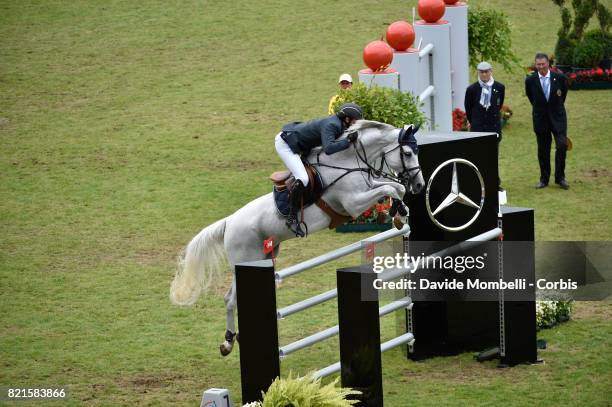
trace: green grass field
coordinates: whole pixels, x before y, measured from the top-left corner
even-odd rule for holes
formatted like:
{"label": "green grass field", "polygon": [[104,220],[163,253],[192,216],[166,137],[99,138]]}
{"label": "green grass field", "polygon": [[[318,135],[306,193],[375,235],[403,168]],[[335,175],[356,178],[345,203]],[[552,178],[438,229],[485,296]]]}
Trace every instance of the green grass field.
{"label": "green grass field", "polygon": [[[210,387],[228,387],[237,401],[240,397],[238,351],[223,359],[217,350],[224,331],[223,284],[191,309],[172,306],[167,298],[177,253],[200,229],[271,189],[265,176],[282,166],[273,148],[273,137],[284,123],[324,115],[338,75],[344,71],[354,74],[362,67],[361,54],[364,44],[381,36],[390,22],[411,18],[414,2],[220,1],[142,2],[101,1],[0,1],[0,305],[0,386],[70,386],[70,401],[48,405],[197,405],[202,391]],[[426,405],[473,405],[610,406],[612,309],[608,303],[580,303],[572,321],[538,335],[550,345],[540,353],[546,364],[498,370],[493,363],[477,364],[469,354],[417,363],[403,361],[399,349],[384,355],[386,401],[389,406]],[[567,176],[572,188],[567,192],[553,186],[537,192],[533,187],[539,176],[529,105],[523,91],[524,72],[493,72],[507,86],[507,102],[515,112],[502,142],[500,171],[511,205],[535,207],[537,240],[610,240],[612,204],[610,157],[611,91],[571,92],[568,97],[569,132],[575,147],[568,155]],[[503,8],[512,21],[514,48],[525,66],[537,50],[552,51],[560,21],[553,2],[473,0],[469,4]],[[283,245],[279,266],[286,266],[366,236],[328,232]],[[331,287],[335,280],[334,267],[356,263],[355,255],[287,282],[278,298],[280,306]],[[283,344],[333,324],[336,304],[329,304],[282,322],[280,339]],[[287,358],[282,369],[302,374],[338,360],[337,341],[331,340]],[[387,338],[395,331],[392,316],[382,323]]]}

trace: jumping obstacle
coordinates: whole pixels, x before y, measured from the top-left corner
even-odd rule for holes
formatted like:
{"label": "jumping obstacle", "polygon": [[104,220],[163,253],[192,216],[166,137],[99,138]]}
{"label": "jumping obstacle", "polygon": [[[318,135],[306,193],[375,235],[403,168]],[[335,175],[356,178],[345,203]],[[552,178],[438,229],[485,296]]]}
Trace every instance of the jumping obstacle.
{"label": "jumping obstacle", "polygon": [[452,131],[452,109],[457,108],[464,110],[464,94],[469,84],[468,18],[468,7],[465,3],[459,2],[451,5],[446,5],[444,15],[440,20],[432,21],[419,20],[414,25],[417,48],[408,48],[404,50],[396,50],[393,54],[393,59],[388,69],[376,71],[364,69],[359,72],[359,81],[369,86],[378,86],[390,88],[413,94],[421,104],[421,110],[427,118],[429,129],[447,132]]}

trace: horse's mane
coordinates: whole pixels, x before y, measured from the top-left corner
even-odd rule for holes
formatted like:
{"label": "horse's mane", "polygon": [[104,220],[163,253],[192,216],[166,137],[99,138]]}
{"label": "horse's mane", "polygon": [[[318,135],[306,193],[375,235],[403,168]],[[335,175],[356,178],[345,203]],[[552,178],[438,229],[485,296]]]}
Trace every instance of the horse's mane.
{"label": "horse's mane", "polygon": [[357,120],[353,126],[351,126],[350,130],[365,130],[373,128],[385,132],[390,131],[395,129],[395,127],[391,125],[384,123],[375,121],[365,120]]}

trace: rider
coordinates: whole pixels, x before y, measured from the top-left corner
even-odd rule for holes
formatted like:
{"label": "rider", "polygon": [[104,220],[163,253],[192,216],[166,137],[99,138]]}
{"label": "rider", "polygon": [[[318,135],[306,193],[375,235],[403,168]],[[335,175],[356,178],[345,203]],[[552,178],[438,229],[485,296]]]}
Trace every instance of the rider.
{"label": "rider", "polygon": [[305,233],[298,222],[297,215],[304,189],[310,183],[306,170],[300,156],[307,156],[314,147],[322,146],[325,153],[330,155],[348,148],[357,138],[357,132],[348,135],[346,139],[337,140],[339,136],[356,121],[363,118],[362,110],[357,104],[351,103],[342,104],[337,114],[303,123],[296,122],[285,125],[275,139],[276,152],[296,179],[289,193],[289,214],[285,223],[297,237],[304,237]]}

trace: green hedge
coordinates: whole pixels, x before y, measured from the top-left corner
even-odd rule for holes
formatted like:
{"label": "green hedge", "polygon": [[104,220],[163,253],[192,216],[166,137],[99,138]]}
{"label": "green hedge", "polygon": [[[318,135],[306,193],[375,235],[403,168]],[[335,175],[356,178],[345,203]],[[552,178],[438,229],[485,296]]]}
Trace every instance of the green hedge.
{"label": "green hedge", "polygon": [[416,97],[409,93],[404,93],[398,90],[376,86],[367,86],[363,83],[358,83],[349,89],[341,90],[336,100],[332,106],[333,111],[337,112],[342,104],[348,102],[352,102],[357,104],[362,107],[365,119],[377,121],[389,124],[397,127],[401,127],[406,124],[422,124],[427,120],[419,108],[419,104]]}

